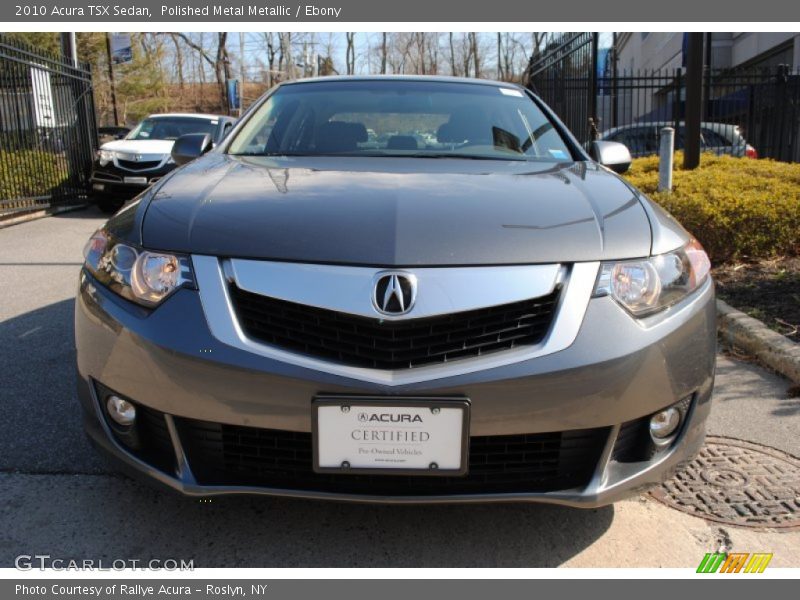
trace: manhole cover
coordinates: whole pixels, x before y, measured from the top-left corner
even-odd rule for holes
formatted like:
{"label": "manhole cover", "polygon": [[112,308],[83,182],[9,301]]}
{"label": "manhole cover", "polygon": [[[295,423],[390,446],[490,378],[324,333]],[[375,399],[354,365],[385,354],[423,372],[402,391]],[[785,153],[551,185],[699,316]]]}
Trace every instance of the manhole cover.
{"label": "manhole cover", "polygon": [[775,449],[748,442],[722,437],[708,437],[699,455],[671,479],[651,492],[652,496],[671,507],[708,520],[739,526],[781,528],[800,526],[800,460]]}

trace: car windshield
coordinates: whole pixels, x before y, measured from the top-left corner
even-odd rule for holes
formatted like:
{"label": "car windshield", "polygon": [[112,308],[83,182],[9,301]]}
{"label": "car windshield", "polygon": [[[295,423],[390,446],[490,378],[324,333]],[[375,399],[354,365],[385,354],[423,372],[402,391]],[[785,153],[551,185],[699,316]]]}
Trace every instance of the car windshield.
{"label": "car windshield", "polygon": [[511,160],[572,161],[572,153],[552,122],[522,90],[507,86],[433,81],[363,80],[304,83],[282,86],[256,110],[229,145],[228,153],[239,155],[294,156],[377,156]]}
{"label": "car windshield", "polygon": [[150,117],[140,122],[128,135],[125,139],[132,140],[174,140],[183,135],[195,133],[207,133],[213,136],[219,121],[215,119],[188,117]]}

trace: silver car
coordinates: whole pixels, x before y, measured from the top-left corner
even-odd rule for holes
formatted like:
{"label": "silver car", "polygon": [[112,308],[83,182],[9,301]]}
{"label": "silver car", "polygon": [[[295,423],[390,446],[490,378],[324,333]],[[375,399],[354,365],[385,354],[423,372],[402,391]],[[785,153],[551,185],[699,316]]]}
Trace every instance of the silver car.
{"label": "silver car", "polygon": [[[600,135],[600,139],[606,141],[614,141],[626,145],[633,157],[642,157],[659,153],[660,132],[665,127],[675,128],[675,122],[667,121],[657,121],[632,124],[617,127],[607,130]],[[702,122],[700,129],[700,143],[702,151],[709,152],[719,155],[728,155],[739,157],[758,158],[758,153],[754,147],[748,143],[737,125],[717,122]],[[680,121],[675,132],[674,146],[676,150],[683,150],[685,145],[685,123]]]}
{"label": "silver car", "polygon": [[108,221],[87,243],[75,311],[78,393],[89,438],[125,470],[191,496],[246,493],[376,502],[535,501],[587,507],[609,504],[663,480],[701,446],[714,382],[715,338],[714,290],[705,251],[676,221],[617,175],[630,165],[630,153],[620,143],[596,142],[588,155],[546,105],[527,90],[508,83],[450,78],[400,77],[348,77],[295,81],[275,87],[244,116],[224,142],[213,148],[203,133],[179,137],[172,150],[177,168]]}

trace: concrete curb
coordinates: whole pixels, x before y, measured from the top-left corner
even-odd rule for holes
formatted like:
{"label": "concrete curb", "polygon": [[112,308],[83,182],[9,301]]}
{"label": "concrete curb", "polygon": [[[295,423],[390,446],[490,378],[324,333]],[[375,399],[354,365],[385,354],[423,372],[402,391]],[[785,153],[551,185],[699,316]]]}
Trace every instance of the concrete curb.
{"label": "concrete curb", "polygon": [[795,383],[800,384],[800,344],[794,343],[786,337],[770,329],[763,323],[733,308],[722,300],[716,300],[718,317],[717,326],[723,340],[729,344],[747,352],[769,367],[788,378]]}
{"label": "concrete curb", "polygon": [[83,203],[81,204],[37,210],[25,213],[15,217],[0,219],[0,229],[42,218],[51,216],[66,212],[83,209],[89,206],[89,203]]}

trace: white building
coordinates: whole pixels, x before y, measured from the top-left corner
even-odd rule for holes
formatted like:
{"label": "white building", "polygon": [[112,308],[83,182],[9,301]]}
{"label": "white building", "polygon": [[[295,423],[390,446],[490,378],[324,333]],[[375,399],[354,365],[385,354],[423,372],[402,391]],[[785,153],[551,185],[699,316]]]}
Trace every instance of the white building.
{"label": "white building", "polygon": [[[711,34],[711,47],[710,66],[716,68],[745,67],[772,67],[781,64],[787,64],[794,68],[800,67],[800,33],[774,32],[760,32],[738,33],[716,32]],[[683,67],[684,33],[638,32],[617,33],[617,42],[618,68],[620,73],[664,68],[671,69]]]}

